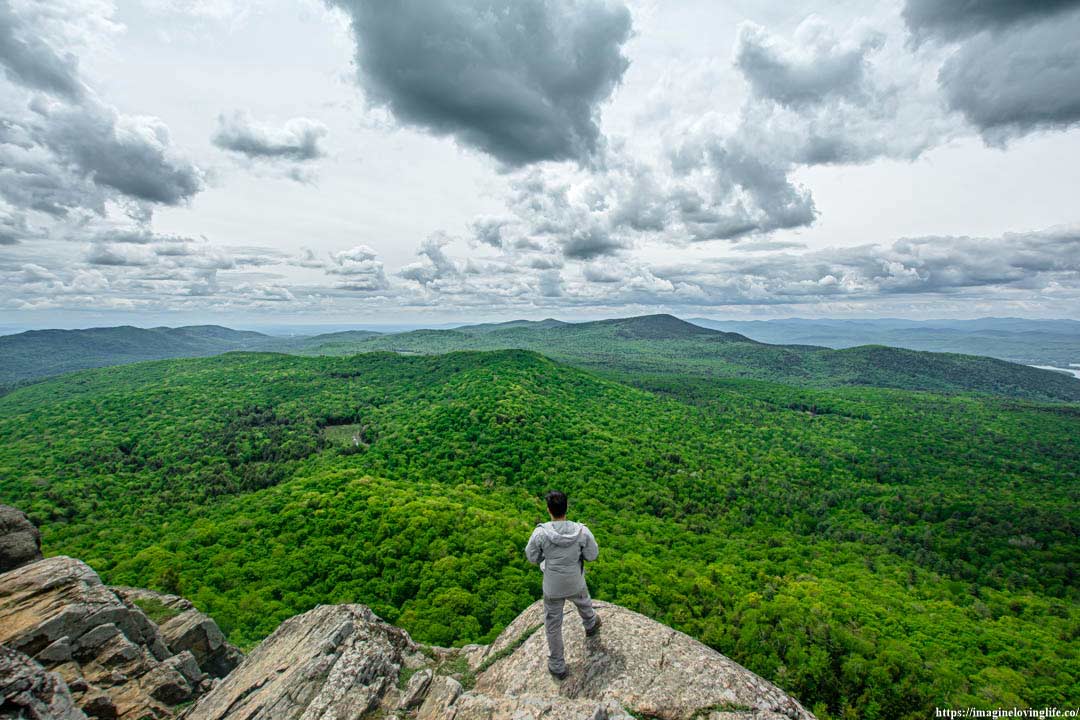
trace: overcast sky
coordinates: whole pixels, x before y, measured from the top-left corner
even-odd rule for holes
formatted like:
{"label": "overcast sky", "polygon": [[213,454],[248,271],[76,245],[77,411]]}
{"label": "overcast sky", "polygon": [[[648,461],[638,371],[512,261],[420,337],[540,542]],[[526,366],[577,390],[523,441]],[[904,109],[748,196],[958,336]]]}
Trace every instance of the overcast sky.
{"label": "overcast sky", "polygon": [[1080,0],[872,1],[359,0],[0,0],[0,326],[40,327],[209,322],[234,325],[421,323],[553,316],[568,320],[656,312],[712,317],[1079,317],[1080,308]]}

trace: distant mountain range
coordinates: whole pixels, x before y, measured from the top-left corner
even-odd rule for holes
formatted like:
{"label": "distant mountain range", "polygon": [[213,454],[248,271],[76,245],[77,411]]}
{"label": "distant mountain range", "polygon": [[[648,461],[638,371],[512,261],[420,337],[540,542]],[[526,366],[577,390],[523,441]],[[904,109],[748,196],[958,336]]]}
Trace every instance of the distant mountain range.
{"label": "distant mountain range", "polygon": [[987,318],[971,320],[940,320],[918,321],[897,319],[836,320],[826,319],[786,319],[759,321],[721,321],[693,317],[690,322],[705,327],[742,334],[759,341],[777,344],[807,344],[824,346],[837,349],[869,344],[878,344],[917,350],[984,355],[1023,364],[1065,367],[1080,362],[1080,322],[1071,320],[1034,320],[1015,318]]}
{"label": "distant mountain range", "polygon": [[[972,391],[1043,400],[1080,401],[1080,379],[984,356],[924,352],[872,344],[832,349],[802,340],[832,331],[832,338],[854,337],[875,322],[877,334],[931,331],[944,341],[949,328],[929,327],[907,321],[810,321],[791,321],[782,328],[771,323],[744,323],[757,338],[734,331],[736,324],[699,320],[693,323],[665,314],[577,323],[554,320],[520,321],[393,333],[346,331],[306,337],[284,338],[214,326],[144,329],[124,327],[68,331],[35,331],[0,337],[0,384],[11,385],[73,370],[154,359],[213,355],[234,350],[265,351],[307,355],[342,355],[374,351],[429,354],[466,350],[524,349],[537,351],[568,364],[622,377],[747,378],[808,387],[867,386],[948,392]],[[1025,332],[1067,338],[1069,324],[1040,326],[1037,321],[990,320],[967,326],[967,335],[983,338],[997,332],[1000,346],[1021,346]],[[797,341],[774,344],[761,340],[770,332],[792,334],[799,326],[804,331]]]}

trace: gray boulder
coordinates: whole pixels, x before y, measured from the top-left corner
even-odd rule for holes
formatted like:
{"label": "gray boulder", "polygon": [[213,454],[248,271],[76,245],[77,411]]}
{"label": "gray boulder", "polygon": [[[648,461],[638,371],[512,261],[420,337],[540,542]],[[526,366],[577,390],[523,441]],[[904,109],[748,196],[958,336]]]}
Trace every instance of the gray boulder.
{"label": "gray boulder", "polygon": [[53,557],[17,568],[0,575],[0,643],[34,658],[65,681],[76,704],[93,717],[139,720],[146,718],[169,718],[175,714],[172,707],[196,696],[204,678],[191,653],[173,656],[154,623],[135,605],[123,599],[104,585],[91,568],[74,558]]}
{"label": "gray boulder", "polygon": [[0,645],[0,718],[27,718],[31,720],[87,720],[87,716],[75,704],[67,685],[59,675],[45,670],[41,665],[22,653]]}
{"label": "gray boulder", "polygon": [[0,573],[5,572],[42,559],[40,533],[23,512],[13,507],[0,504]]}

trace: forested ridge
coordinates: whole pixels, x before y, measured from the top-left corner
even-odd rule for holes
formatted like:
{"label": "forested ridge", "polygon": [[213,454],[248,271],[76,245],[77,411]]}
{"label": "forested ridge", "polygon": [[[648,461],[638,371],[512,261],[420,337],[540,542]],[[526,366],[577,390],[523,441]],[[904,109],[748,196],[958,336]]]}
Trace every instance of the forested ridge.
{"label": "forested ridge", "polygon": [[571,516],[592,526],[602,550],[588,577],[594,596],[633,608],[691,634],[782,686],[824,718],[923,718],[935,707],[1068,706],[1080,700],[1080,609],[1076,583],[1080,458],[1080,405],[858,387],[796,388],[774,382],[624,370],[603,377],[524,350],[415,356],[378,353],[326,358],[246,353],[82,371],[16,390],[0,399],[0,501],[20,506],[41,525],[47,553],[80,556],[111,582],[184,593],[218,621],[233,640],[249,648],[286,618],[322,602],[362,602],[427,643],[486,642],[540,594],[540,574],[523,560],[522,548],[534,524],[544,519],[541,491],[557,485],[571,496]]}
{"label": "forested ridge", "polygon": [[348,338],[317,336],[288,345],[287,352],[323,355],[382,350],[412,353],[440,353],[464,350],[528,349],[581,368],[616,375],[659,374],[681,377],[761,379],[801,387],[867,386],[942,392],[976,392],[1040,400],[1080,401],[1080,380],[1066,375],[982,356],[922,352],[878,345],[868,345],[837,350],[807,345],[774,345],[757,342],[739,334],[700,327],[669,315],[654,315],[567,324],[559,321],[517,322]]}

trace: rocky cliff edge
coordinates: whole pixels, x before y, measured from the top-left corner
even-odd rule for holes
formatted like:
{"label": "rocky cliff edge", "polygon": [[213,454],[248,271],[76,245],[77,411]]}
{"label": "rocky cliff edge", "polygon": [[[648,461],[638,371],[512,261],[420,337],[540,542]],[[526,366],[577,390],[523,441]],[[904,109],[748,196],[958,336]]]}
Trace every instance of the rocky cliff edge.
{"label": "rocky cliff edge", "polygon": [[420,720],[630,720],[637,717],[665,720],[814,720],[812,715],[779,688],[690,637],[625,608],[602,602],[594,603],[605,624],[597,636],[586,639],[580,623],[572,612],[563,625],[570,676],[559,682],[546,671],[546,643],[542,628],[542,603],[528,607],[491,645],[448,649],[415,644],[405,631],[382,621],[363,605],[321,606],[285,622],[244,660],[239,667],[182,715],[184,720],[347,720],[358,718],[416,718]]}
{"label": "rocky cliff edge", "polygon": [[[0,505],[0,528],[13,537],[0,537],[0,559],[8,570],[0,575],[0,718],[51,720],[178,718],[185,720],[359,720],[363,719],[472,720],[814,720],[812,715],[779,688],[690,637],[628,609],[603,602],[594,603],[604,625],[598,635],[588,639],[571,607],[563,628],[569,676],[560,682],[547,673],[542,602],[529,606],[490,644],[453,649],[421,645],[362,605],[320,606],[286,621],[245,658],[227,642],[217,625],[183,598],[134,588],[110,588],[82,561],[66,557],[41,558],[37,531],[19,511]],[[142,608],[152,609],[156,622]]]}

